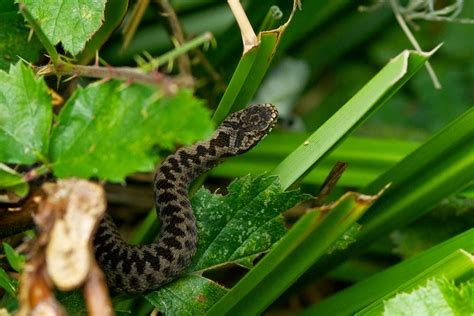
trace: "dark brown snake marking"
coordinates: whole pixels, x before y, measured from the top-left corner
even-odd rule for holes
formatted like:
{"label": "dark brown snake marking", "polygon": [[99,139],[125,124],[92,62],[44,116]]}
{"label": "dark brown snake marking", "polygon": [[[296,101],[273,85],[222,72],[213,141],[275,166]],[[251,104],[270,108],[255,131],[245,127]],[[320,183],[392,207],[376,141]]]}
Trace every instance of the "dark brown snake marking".
{"label": "dark brown snake marking", "polygon": [[195,219],[188,196],[188,187],[191,181],[217,164],[225,157],[234,156],[245,152],[254,146],[269,133],[277,119],[278,113],[275,107],[269,104],[261,104],[252,106],[232,114],[223,121],[209,140],[200,142],[188,147],[181,148],[168,158],[159,166],[155,176],[154,187],[156,207],[161,224],[160,239],[153,244],[145,245],[130,245],[121,238],[115,225],[107,214],[102,220],[94,238],[94,245],[96,257],[105,274],[109,287],[117,292],[138,293],[158,288],[174,279],[187,267],[196,251],[198,237]]}

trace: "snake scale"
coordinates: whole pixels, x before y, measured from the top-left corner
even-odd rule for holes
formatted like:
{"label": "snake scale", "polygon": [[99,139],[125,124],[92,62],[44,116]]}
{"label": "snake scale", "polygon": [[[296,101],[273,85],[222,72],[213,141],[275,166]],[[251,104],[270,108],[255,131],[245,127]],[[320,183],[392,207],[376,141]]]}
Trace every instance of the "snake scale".
{"label": "snake scale", "polygon": [[246,108],[230,115],[220,124],[211,138],[206,141],[202,141],[190,146],[178,149],[174,154],[167,157],[157,169],[154,181],[154,187],[156,207],[161,224],[160,237],[156,242],[148,245],[132,245],[124,242],[110,216],[106,215],[100,223],[93,242],[96,257],[105,274],[109,288],[117,292],[138,293],[158,288],[174,279],[187,267],[196,251],[198,238],[196,222],[188,195],[188,187],[191,181],[217,164],[224,158],[241,154],[249,150],[270,132],[277,119],[278,113],[275,107],[269,104],[258,104]]}

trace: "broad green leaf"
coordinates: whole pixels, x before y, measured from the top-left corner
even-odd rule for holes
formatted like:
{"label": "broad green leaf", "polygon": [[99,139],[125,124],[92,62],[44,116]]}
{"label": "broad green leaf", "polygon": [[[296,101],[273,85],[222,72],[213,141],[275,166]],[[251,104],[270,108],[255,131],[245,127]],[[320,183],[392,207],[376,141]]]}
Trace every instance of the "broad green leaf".
{"label": "broad green leaf", "polygon": [[189,144],[208,135],[212,129],[209,114],[200,100],[194,98],[189,91],[183,91],[172,97],[159,97],[154,87],[135,84],[127,86],[115,81],[110,81],[105,83],[93,84],[83,89],[78,89],[65,105],[58,117],[59,124],[54,127],[51,139],[50,157],[54,174],[59,177],[76,176],[85,178],[92,177],[118,182],[123,180],[125,176],[134,172],[153,170],[158,156],[151,150],[155,146],[170,150],[176,144]]}
{"label": "broad green leaf", "polygon": [[29,10],[53,45],[55,45],[61,42],[64,49],[73,55],[77,54],[84,49],[85,44],[100,27],[103,21],[106,0],[92,0],[78,1],[70,0],[48,1],[21,0]]}
{"label": "broad green leaf", "polygon": [[6,272],[1,267],[0,269],[0,288],[2,288],[8,293],[13,296],[15,296],[16,289],[16,285],[14,280],[10,278]]}
{"label": "broad green leaf", "polygon": [[199,237],[198,250],[188,271],[199,271],[230,262],[257,255],[268,250],[271,246],[283,236],[286,231],[282,218],[281,213],[292,207],[302,199],[302,195],[297,191],[282,192],[277,176],[268,177],[262,176],[254,179],[248,176],[231,183],[228,188],[228,194],[224,196],[217,194],[212,194],[206,189],[200,189],[192,199],[193,208],[198,225]]}
{"label": "broad green leaf", "polygon": [[0,163],[0,190],[4,190],[12,192],[20,198],[26,196],[29,188],[27,184],[20,174],[19,174],[14,170],[8,167],[7,165]]}
{"label": "broad green leaf", "polygon": [[19,15],[17,6],[11,1],[0,1],[0,69],[4,70],[8,70],[11,64],[17,62],[20,57],[31,62],[35,62],[39,58],[42,47],[36,37],[32,37],[30,41],[28,38],[29,34],[29,30],[25,25],[24,19]]}
{"label": "broad green leaf", "polygon": [[46,84],[42,78],[37,79],[31,70],[21,62],[15,65],[11,65],[9,73],[0,70],[0,162],[27,164],[31,164],[42,158],[47,151],[48,147],[48,139],[52,116],[52,111],[50,97],[48,93]]}
{"label": "broad green leaf", "polygon": [[7,243],[3,242],[3,246],[8,262],[13,269],[19,273],[25,261],[25,256],[22,255],[18,253]]}
{"label": "broad green leaf", "polygon": [[401,293],[384,303],[384,308],[383,315],[387,316],[398,315],[396,316],[411,315],[474,315],[474,279],[462,284],[458,287],[451,282],[443,278],[431,279],[423,286],[409,293]]}
{"label": "broad green leaf", "polygon": [[176,315],[201,315],[226,293],[227,289],[208,279],[194,275],[189,275],[161,288],[159,290],[146,295],[145,298],[162,313],[169,316]]}

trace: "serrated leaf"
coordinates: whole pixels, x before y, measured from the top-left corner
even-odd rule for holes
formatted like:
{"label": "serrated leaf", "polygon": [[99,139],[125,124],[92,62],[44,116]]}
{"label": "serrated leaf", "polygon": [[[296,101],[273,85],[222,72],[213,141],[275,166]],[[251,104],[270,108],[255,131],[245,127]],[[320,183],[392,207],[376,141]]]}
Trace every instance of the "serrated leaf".
{"label": "serrated leaf", "polygon": [[51,42],[55,45],[61,42],[64,49],[74,55],[78,54],[85,46],[85,44],[100,27],[103,22],[105,6],[106,0],[86,0],[82,1],[68,0],[46,1],[22,0]]}
{"label": "serrated leaf", "polygon": [[40,156],[44,155],[48,148],[48,139],[52,116],[52,111],[50,97],[47,91],[47,86],[42,78],[37,79],[31,70],[21,62],[15,65],[11,65],[9,73],[0,70],[0,161],[10,163],[31,164],[37,161]]}
{"label": "serrated leaf", "polygon": [[269,249],[271,245],[280,239],[287,232],[280,214],[295,205],[302,197],[298,190],[285,192],[281,189],[278,177],[274,176],[263,176],[255,178],[248,176],[238,179],[229,185],[227,195],[212,194],[206,189],[200,189],[192,199],[193,209],[198,224],[199,236],[198,250],[188,271],[200,271],[229,262],[237,261],[247,257],[257,255]]}
{"label": "serrated leaf", "polygon": [[16,289],[16,285],[14,280],[10,278],[6,272],[1,267],[0,269],[0,288],[2,288],[8,293],[13,296],[15,296]]}
{"label": "serrated leaf", "polygon": [[[0,190],[5,190],[8,192],[13,192],[17,196],[21,198],[25,196],[28,192],[29,188],[27,184],[20,174],[19,174],[14,170],[8,167],[7,165],[0,163]],[[2,199],[0,195],[0,202]]]}
{"label": "serrated leaf", "polygon": [[28,38],[29,30],[25,25],[23,18],[17,13],[18,9],[14,3],[9,1],[1,1],[0,6],[0,69],[8,70],[11,64],[17,62],[19,56],[26,60],[33,62],[37,60],[40,54],[42,47],[36,37],[32,37],[30,41]]}
{"label": "serrated leaf", "polygon": [[20,272],[21,269],[25,261],[25,256],[22,255],[18,253],[7,243],[3,242],[3,246],[7,259],[7,260],[10,265],[15,271]]}
{"label": "serrated leaf", "polygon": [[182,91],[172,97],[158,97],[155,87],[136,84],[126,86],[114,80],[105,83],[93,84],[83,89],[78,89],[67,102],[58,117],[59,124],[53,130],[49,155],[53,163],[52,168],[57,177],[75,176],[84,178],[95,177],[116,182],[122,181],[127,175],[139,171],[153,171],[158,156],[151,149],[157,145],[161,148],[170,149],[176,144],[187,144],[203,138],[211,132],[212,128],[208,110],[204,108],[201,101],[193,97],[189,91]]}
{"label": "serrated leaf", "polygon": [[146,295],[145,298],[154,306],[165,315],[203,315],[207,309],[208,309],[227,292],[227,289],[208,279],[194,275],[189,275],[163,287],[159,290]]}
{"label": "serrated leaf", "polygon": [[474,312],[474,280],[471,280],[457,288],[453,283],[443,279],[433,279],[428,281],[426,285],[415,290],[410,293],[402,293],[385,302],[383,316],[398,315],[465,315],[472,315]]}

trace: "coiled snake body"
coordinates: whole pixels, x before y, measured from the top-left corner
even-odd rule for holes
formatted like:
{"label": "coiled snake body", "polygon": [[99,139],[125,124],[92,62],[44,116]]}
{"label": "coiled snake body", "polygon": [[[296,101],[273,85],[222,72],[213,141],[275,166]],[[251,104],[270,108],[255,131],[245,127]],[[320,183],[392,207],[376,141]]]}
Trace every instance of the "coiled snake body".
{"label": "coiled snake body", "polygon": [[181,148],[166,159],[158,168],[155,176],[154,187],[156,207],[161,224],[160,239],[153,244],[145,245],[130,245],[121,238],[115,225],[107,214],[102,220],[94,238],[94,245],[96,257],[106,276],[107,282],[110,288],[118,292],[137,293],[157,288],[173,279],[188,266],[196,250],[198,237],[196,223],[188,196],[188,187],[191,181],[217,164],[224,158],[244,153],[257,144],[262,138],[268,134],[276,121],[278,114],[274,106],[267,104],[261,104],[252,106],[232,114],[223,121],[209,140],[200,142],[188,147]]}

